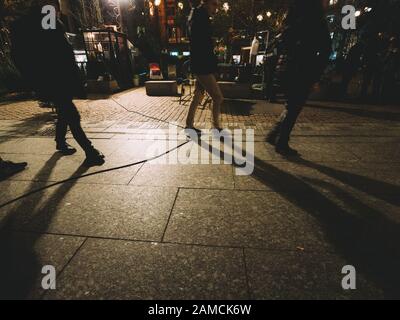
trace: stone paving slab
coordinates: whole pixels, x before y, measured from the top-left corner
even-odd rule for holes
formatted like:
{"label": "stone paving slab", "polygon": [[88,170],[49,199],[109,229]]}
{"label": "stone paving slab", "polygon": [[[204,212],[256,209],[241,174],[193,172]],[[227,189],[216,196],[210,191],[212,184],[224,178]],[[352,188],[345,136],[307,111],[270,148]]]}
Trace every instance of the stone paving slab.
{"label": "stone paving slab", "polygon": [[[224,126],[234,129],[255,129],[255,172],[250,176],[236,176],[234,167],[226,164],[209,165],[210,156],[220,157],[223,146],[199,155],[194,143],[188,143],[178,151],[149,163],[82,179],[48,189],[0,209],[0,245],[2,256],[0,270],[22,270],[19,265],[31,267],[11,293],[17,297],[41,298],[43,293],[38,286],[40,266],[46,263],[55,265],[59,275],[58,289],[44,298],[199,299],[305,299],[310,298],[347,299],[400,298],[399,209],[399,109],[393,106],[371,106],[313,102],[305,108],[293,133],[292,145],[302,153],[303,159],[286,159],[276,155],[272,147],[264,143],[264,138],[284,106],[249,100],[225,102],[221,119]],[[169,122],[184,125],[188,105],[179,105],[175,97],[147,97],[142,88],[117,94],[108,99],[75,101],[82,115],[82,124],[97,148],[107,155],[107,163],[102,167],[83,170],[80,166],[84,158],[82,151],[71,157],[61,157],[54,152],[54,114],[38,107],[35,101],[0,104],[0,155],[6,159],[30,162],[27,170],[0,184],[0,205],[25,193],[66,178],[143,160],[186,141],[185,135],[168,136]],[[346,264],[354,264],[358,273],[358,290],[350,293],[340,289],[341,269]],[[200,128],[211,128],[211,109],[198,109],[194,123]],[[69,133],[69,142],[76,146]],[[194,165],[203,161],[208,164]]]}
{"label": "stone paving slab", "polygon": [[[257,160],[270,161],[284,161],[288,160],[276,153],[273,147],[260,140],[264,140],[264,138],[259,139],[255,139],[253,146],[247,146],[247,143],[253,143],[251,141],[244,144],[240,141],[236,142],[229,141],[224,143],[205,138],[205,140],[197,143],[191,142],[190,146],[186,146],[178,151],[178,155],[179,161],[183,163],[187,162],[196,163],[210,163],[214,160],[217,163],[225,159],[232,159],[235,149],[242,150],[249,155],[254,156]],[[297,147],[302,156],[305,160],[321,162],[321,161],[352,162],[359,160],[359,157],[353,153],[349,147],[344,143],[326,143],[320,141],[313,143],[302,143],[297,145],[293,142],[293,146]]]}
{"label": "stone paving slab", "polygon": [[[43,191],[10,206],[0,209],[0,218],[13,217],[7,226],[16,230],[42,233],[46,232],[71,235],[154,241],[161,241],[175,199],[177,190],[173,188],[161,188],[103,185],[86,185],[69,183]],[[38,189],[36,183],[31,183],[30,190]]]}
{"label": "stone paving slab", "polygon": [[306,212],[286,201],[284,197],[276,193],[265,192],[208,190],[183,189],[179,192],[164,240],[180,243],[225,246],[295,250],[299,247],[309,250],[320,251],[333,250],[324,236],[323,231],[319,226],[317,221],[309,216]]}
{"label": "stone paving slab", "polygon": [[89,239],[74,259],[64,271],[58,283],[58,290],[53,293],[46,295],[45,299],[210,299],[246,299],[248,295],[242,250],[162,244],[156,243],[143,243]]}
{"label": "stone paving slab", "polygon": [[344,144],[340,144],[312,143],[305,143],[297,146],[296,147],[303,158],[308,160],[315,161],[354,161],[360,159],[352,152],[353,151]]}
{"label": "stone paving slab", "polygon": [[131,184],[137,186],[152,186],[175,187],[200,188],[215,189],[234,189],[233,168],[229,165],[155,165],[150,163],[144,165],[138,174],[132,180]]}
{"label": "stone paving slab", "polygon": [[[43,155],[53,155],[56,151],[56,144],[53,138],[30,138],[16,139],[8,140],[8,141],[0,143],[0,153],[26,154]],[[108,139],[100,139],[93,142],[94,147],[95,147],[102,151],[106,156],[109,155],[118,149],[118,148],[125,143],[122,141],[114,141],[113,143],[109,143]],[[77,149],[79,153],[83,155],[83,151],[80,149],[78,144],[73,140],[69,140],[68,142]]]}
{"label": "stone paving slab", "polygon": [[388,136],[384,137],[378,136],[306,136],[306,137],[299,135],[294,135],[291,141],[294,144],[301,144],[305,143],[310,144],[316,143],[321,143],[328,144],[326,143],[348,144],[352,144],[367,143],[365,144],[374,143],[382,144],[391,143],[400,143],[400,137],[396,137],[396,135]]}
{"label": "stone paving slab", "polygon": [[[85,158],[81,155],[63,157],[57,152],[52,155],[39,155],[13,154],[6,154],[3,156],[10,160],[17,162],[28,161],[29,163],[27,169],[11,177],[10,180],[19,181],[57,182],[86,175],[92,174],[99,171],[106,170],[128,164],[137,160],[120,158],[113,156],[108,156],[105,165],[98,167],[86,168],[81,166]],[[75,181],[75,183],[81,184],[128,185],[141,167],[142,164],[112,171],[83,178]]]}
{"label": "stone paving slab", "polygon": [[358,275],[357,284],[357,290],[347,292],[343,290],[341,284],[343,277],[341,272],[343,267],[352,263],[336,255],[326,255],[305,253],[300,251],[294,252],[274,252],[262,250],[246,249],[245,252],[246,260],[246,264],[249,271],[249,284],[252,295],[251,299],[264,300],[269,299],[288,300],[298,299],[302,300],[317,299],[384,299],[384,294],[378,287],[373,285],[360,274]]}
{"label": "stone paving slab", "polygon": [[125,161],[135,159],[141,159],[139,160],[150,159],[162,155],[172,149],[176,148],[187,140],[170,140],[172,141],[164,140],[152,140],[150,135],[149,140],[114,140],[109,143],[113,144],[116,143],[119,147],[112,153],[112,157]]}
{"label": "stone paving slab", "polygon": [[[376,173],[376,165],[358,161],[338,162],[340,161],[322,162],[311,161],[304,159],[284,159],[282,158],[278,161],[264,161],[256,160],[254,173],[249,176],[235,176],[235,188],[241,190],[255,190],[300,191],[310,185],[321,191],[327,190],[323,187],[327,184],[332,185],[342,189],[348,189],[352,187],[360,187],[365,186],[365,183],[371,183],[374,188],[379,188],[381,193],[390,193],[397,192],[396,185],[377,181]],[[322,182],[320,184],[312,182]],[[380,188],[386,187],[384,190]]]}
{"label": "stone paving slab", "polygon": [[235,176],[235,189],[242,190],[272,190],[300,191],[312,182],[306,179],[312,178],[318,181],[325,181],[343,187],[344,185],[339,181],[330,176],[312,168],[298,164],[285,161],[282,157],[279,161],[256,161],[255,172],[249,176]]}
{"label": "stone paving slab", "polygon": [[[283,165],[285,170],[293,174],[297,172],[301,172],[301,178],[305,181],[311,182],[317,178],[325,182],[337,184],[341,189],[350,190],[359,190],[371,196],[382,195],[395,195],[399,193],[400,189],[400,185],[397,173],[399,168],[396,165],[392,166],[388,163],[383,166],[381,164],[373,162],[365,162],[359,161],[342,163],[344,162],[312,162],[300,159],[297,163],[288,165]],[[322,179],[319,177],[326,177]]]}
{"label": "stone paving slab", "polygon": [[42,287],[41,283],[44,276],[41,272],[43,267],[49,265],[54,266],[58,275],[61,272],[83,243],[84,238],[53,235],[47,235],[27,233],[10,233],[0,229],[0,252],[1,256],[0,273],[0,299],[40,299],[45,292]]}
{"label": "stone paving slab", "polygon": [[386,143],[382,144],[372,143],[367,143],[369,144],[364,144],[348,145],[348,148],[351,148],[352,152],[357,155],[359,159],[367,161],[386,162],[399,162],[400,158],[400,144],[396,143]]}

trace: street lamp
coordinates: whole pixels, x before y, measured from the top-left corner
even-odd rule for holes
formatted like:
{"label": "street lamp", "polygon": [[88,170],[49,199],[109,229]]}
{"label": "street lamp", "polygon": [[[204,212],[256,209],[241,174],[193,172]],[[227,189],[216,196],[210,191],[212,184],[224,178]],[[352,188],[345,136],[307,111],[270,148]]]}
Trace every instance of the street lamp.
{"label": "street lamp", "polygon": [[225,12],[227,13],[229,11],[230,7],[228,2],[225,2],[222,7]]}

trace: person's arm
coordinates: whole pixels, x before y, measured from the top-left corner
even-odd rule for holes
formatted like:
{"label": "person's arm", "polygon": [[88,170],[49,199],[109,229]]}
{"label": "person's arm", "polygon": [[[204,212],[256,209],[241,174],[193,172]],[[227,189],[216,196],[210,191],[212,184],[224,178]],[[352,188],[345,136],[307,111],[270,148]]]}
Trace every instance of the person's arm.
{"label": "person's arm", "polygon": [[293,7],[289,12],[284,24],[280,41],[281,41],[283,49],[286,49],[288,54],[292,54],[296,51],[296,47],[300,42],[304,23],[302,15]]}

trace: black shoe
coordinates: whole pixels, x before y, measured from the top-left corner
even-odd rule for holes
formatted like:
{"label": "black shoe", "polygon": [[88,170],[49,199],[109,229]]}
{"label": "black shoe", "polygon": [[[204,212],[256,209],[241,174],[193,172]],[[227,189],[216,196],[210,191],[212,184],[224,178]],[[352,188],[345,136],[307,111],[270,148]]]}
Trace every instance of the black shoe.
{"label": "black shoe", "polygon": [[6,179],[7,178],[22,171],[26,168],[28,164],[26,162],[18,163],[14,163],[10,161],[0,161],[0,180]]}
{"label": "black shoe", "polygon": [[284,146],[277,145],[275,149],[277,153],[285,157],[295,157],[299,156],[299,152],[297,150],[293,149],[288,145]]}
{"label": "black shoe", "polygon": [[78,151],[66,142],[62,144],[57,144],[56,149],[61,153],[66,156],[75,154]]}
{"label": "black shoe", "polygon": [[83,166],[87,167],[100,166],[104,164],[105,162],[105,156],[99,151],[95,149],[92,150],[86,153],[86,158],[84,162],[83,161]]}
{"label": "black shoe", "polygon": [[265,142],[273,146],[276,146],[277,140],[277,135],[275,134],[268,134],[265,141],[267,141]]}

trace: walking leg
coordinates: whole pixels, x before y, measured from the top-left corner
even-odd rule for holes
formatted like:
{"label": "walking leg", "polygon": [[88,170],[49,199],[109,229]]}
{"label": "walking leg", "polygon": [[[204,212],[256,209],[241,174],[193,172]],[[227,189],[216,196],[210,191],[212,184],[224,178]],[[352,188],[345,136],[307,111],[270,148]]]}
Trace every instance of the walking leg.
{"label": "walking leg", "polygon": [[198,76],[198,80],[199,80],[202,86],[208,93],[211,97],[213,101],[213,106],[212,110],[213,116],[213,126],[218,129],[221,128],[220,124],[220,120],[221,106],[223,102],[224,98],[221,90],[216,79],[215,75],[210,74],[208,75],[202,75]]}
{"label": "walking leg", "polygon": [[189,128],[193,128],[194,126],[194,121],[197,108],[200,104],[204,97],[204,89],[198,80],[197,79],[194,92],[193,99],[190,105],[188,114],[186,122],[186,127]]}

